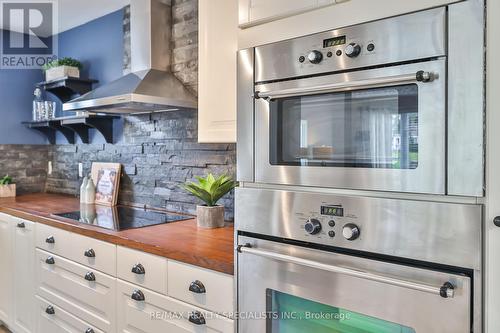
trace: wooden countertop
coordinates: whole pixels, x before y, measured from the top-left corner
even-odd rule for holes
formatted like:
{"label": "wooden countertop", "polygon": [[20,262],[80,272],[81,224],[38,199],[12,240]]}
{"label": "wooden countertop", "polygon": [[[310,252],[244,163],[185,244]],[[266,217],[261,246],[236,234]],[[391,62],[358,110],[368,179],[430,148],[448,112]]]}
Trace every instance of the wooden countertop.
{"label": "wooden countertop", "polygon": [[13,198],[0,198],[0,212],[21,218],[59,228],[101,240],[165,257],[171,259],[228,274],[234,274],[233,258],[234,254],[234,228],[230,223],[225,228],[213,229],[203,229],[197,227],[195,218],[178,222],[121,231],[114,231],[90,225],[82,224],[53,216],[52,214],[79,210],[80,206],[78,199],[72,196],[65,195],[40,193],[20,196]]}

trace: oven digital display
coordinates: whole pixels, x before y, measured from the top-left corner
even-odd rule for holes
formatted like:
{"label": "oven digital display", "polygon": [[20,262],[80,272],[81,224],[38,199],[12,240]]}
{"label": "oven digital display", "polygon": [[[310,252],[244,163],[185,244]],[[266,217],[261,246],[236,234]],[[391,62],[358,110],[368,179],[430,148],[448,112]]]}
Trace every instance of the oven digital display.
{"label": "oven digital display", "polygon": [[337,46],[346,44],[346,36],[338,36],[340,37],[335,37],[323,40],[323,48],[325,48]]}
{"label": "oven digital display", "polygon": [[335,206],[321,206],[321,215],[337,216],[340,217],[344,216],[344,213],[343,208],[342,208]]}

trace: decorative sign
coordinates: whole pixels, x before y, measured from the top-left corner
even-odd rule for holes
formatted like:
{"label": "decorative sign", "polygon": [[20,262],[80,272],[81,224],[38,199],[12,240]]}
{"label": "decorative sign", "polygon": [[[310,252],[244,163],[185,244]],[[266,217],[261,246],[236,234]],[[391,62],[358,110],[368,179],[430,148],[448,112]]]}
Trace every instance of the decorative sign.
{"label": "decorative sign", "polygon": [[92,178],[95,185],[96,189],[95,203],[98,204],[110,206],[114,206],[117,204],[118,196],[118,192],[120,180],[121,170],[121,164],[117,163],[92,163]]}

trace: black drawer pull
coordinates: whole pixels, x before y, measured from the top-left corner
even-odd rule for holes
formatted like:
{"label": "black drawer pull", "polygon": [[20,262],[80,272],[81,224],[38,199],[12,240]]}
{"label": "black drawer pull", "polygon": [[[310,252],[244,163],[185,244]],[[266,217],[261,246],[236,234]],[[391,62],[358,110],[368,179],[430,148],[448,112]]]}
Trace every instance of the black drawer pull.
{"label": "black drawer pull", "polygon": [[85,280],[92,282],[96,280],[95,274],[92,272],[87,272],[84,278],[85,278]]}
{"label": "black drawer pull", "polygon": [[206,323],[205,319],[202,313],[198,311],[195,311],[190,314],[188,319],[189,321],[190,322],[196,325],[205,325]]}
{"label": "black drawer pull", "polygon": [[95,333],[95,332],[92,328],[88,328],[85,332],[86,333]]}
{"label": "black drawer pull", "polygon": [[500,216],[496,216],[493,221],[495,226],[500,227]]}
{"label": "black drawer pull", "polygon": [[55,264],[55,259],[51,256],[49,257],[45,260],[45,262],[46,264],[53,265]]}
{"label": "black drawer pull", "polygon": [[89,258],[95,258],[96,256],[96,255],[95,251],[91,248],[89,249],[84,252],[84,256],[88,257]]}
{"label": "black drawer pull", "polygon": [[142,291],[138,290],[134,290],[131,296],[132,299],[136,301],[145,301],[145,297]]}
{"label": "black drawer pull", "polygon": [[136,274],[140,275],[144,275],[145,273],[145,269],[143,265],[139,263],[133,266],[131,271]]}
{"label": "black drawer pull", "polygon": [[54,315],[55,314],[55,310],[53,306],[49,305],[46,309],[45,312],[50,315]]}
{"label": "black drawer pull", "polygon": [[17,224],[17,227],[20,228],[25,228],[26,227],[24,222],[21,222]]}
{"label": "black drawer pull", "polygon": [[55,238],[52,236],[48,236],[50,237],[46,238],[46,243],[50,244],[54,244],[55,242]]}
{"label": "black drawer pull", "polygon": [[194,293],[201,294],[206,293],[206,289],[204,285],[201,281],[197,280],[195,280],[195,281],[191,283],[188,290]]}

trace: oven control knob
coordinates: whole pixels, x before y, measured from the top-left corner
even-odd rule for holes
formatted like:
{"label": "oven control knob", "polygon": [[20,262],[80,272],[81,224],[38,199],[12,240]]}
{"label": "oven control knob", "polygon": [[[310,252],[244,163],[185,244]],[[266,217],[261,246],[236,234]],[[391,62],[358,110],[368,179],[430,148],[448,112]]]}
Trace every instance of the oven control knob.
{"label": "oven control knob", "polygon": [[308,220],[305,225],[305,229],[308,234],[314,235],[320,232],[322,228],[320,221],[316,219],[312,219],[312,218]]}
{"label": "oven control knob", "polygon": [[358,238],[360,234],[360,230],[358,226],[354,224],[350,223],[349,223],[345,225],[344,226],[342,232],[343,235],[345,239],[350,240],[354,240]]}
{"label": "oven control knob", "polygon": [[317,64],[321,62],[323,58],[323,54],[320,51],[314,50],[307,55],[308,61],[314,64]]}
{"label": "oven control knob", "polygon": [[351,58],[357,57],[361,52],[361,47],[359,44],[355,43],[350,43],[350,44],[346,46],[345,51],[346,56],[350,57]]}

